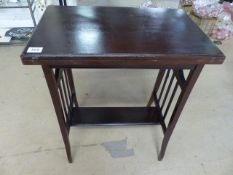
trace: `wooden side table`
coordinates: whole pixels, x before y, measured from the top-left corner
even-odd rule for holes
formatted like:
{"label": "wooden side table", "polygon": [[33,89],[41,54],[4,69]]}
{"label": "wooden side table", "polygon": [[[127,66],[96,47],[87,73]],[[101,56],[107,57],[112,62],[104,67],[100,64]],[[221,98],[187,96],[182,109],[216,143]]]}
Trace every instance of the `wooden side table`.
{"label": "wooden side table", "polygon": [[[159,156],[159,160],[163,159],[168,142],[191,91],[202,69],[205,64],[221,64],[224,60],[224,55],[192,21],[183,10],[165,9],[145,9],[114,7],[69,7],[49,6],[43,16],[31,39],[28,43],[21,56],[23,64],[28,65],[41,65],[46,79],[53,103],[59,124],[69,162],[72,162],[69,135],[70,128],[78,124],[116,125],[127,124],[160,124],[164,133],[164,137]],[[140,107],[82,107],[78,105],[72,74],[73,68],[109,68],[150,69],[159,69],[151,97],[147,105]],[[185,69],[189,72],[186,78],[184,74]],[[178,96],[177,100],[173,96]],[[168,119],[167,124],[164,119]],[[171,115],[168,115],[170,110]]]}

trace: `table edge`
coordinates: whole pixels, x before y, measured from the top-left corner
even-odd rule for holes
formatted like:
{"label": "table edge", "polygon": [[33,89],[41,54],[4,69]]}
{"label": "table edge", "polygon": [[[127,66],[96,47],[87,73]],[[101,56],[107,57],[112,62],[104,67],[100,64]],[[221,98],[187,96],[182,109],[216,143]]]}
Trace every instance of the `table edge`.
{"label": "table edge", "polygon": [[[55,57],[57,56],[49,57],[32,57],[26,56],[22,54],[21,57],[22,63],[26,65],[61,65],[88,66],[92,66],[109,65],[120,64],[122,67],[132,65],[142,66],[151,65],[180,65],[203,64],[221,64],[225,61],[225,57],[224,55],[216,56],[197,56],[189,55],[191,56],[183,55],[164,55],[152,56],[139,55],[117,56],[113,56],[100,55],[80,57],[69,56],[63,57]],[[185,57],[186,59],[183,58]]]}

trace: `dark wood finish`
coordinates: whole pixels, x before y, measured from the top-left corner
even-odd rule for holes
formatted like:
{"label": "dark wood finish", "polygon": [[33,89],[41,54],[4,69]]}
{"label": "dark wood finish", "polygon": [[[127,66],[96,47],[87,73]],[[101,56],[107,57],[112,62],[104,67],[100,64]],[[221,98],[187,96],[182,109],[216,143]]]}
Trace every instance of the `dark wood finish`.
{"label": "dark wood finish", "polygon": [[182,91],[179,97],[174,110],[171,117],[162,143],[161,150],[158,159],[161,160],[163,159],[165,152],[168,143],[172,133],[178,120],[181,113],[187,100],[194,85],[203,67],[203,65],[197,65],[189,74],[189,75],[187,79],[185,87]]}
{"label": "dark wood finish", "polygon": [[165,111],[163,117],[164,117],[164,121],[170,108],[171,104],[172,103],[178,87],[178,81],[175,85],[174,90],[173,88],[172,93],[169,100]]}
{"label": "dark wood finish", "polygon": [[174,78],[175,77],[174,74],[173,74],[171,79],[169,83],[164,97],[162,102],[161,109],[162,110],[164,106],[166,101],[171,88]]}
{"label": "dark wood finish", "polygon": [[159,124],[159,111],[157,108],[151,107],[98,107],[80,107],[78,108],[73,108],[71,125],[79,124],[83,124],[106,125],[121,125],[138,124],[136,125],[145,124]]}
{"label": "dark wood finish", "polygon": [[[67,155],[69,162],[72,162],[70,145],[68,136],[70,127],[79,124],[105,124],[109,125],[128,124],[160,124],[164,133],[164,137],[159,156],[159,160],[163,159],[169,140],[190,93],[205,63],[206,64],[219,64],[223,62],[225,57],[222,53],[182,10],[166,9],[146,9],[115,7],[63,7],[49,6],[43,16],[37,28],[28,44],[21,55],[23,64],[40,65],[42,66],[55,110],[65,146]],[[149,101],[146,107],[80,107],[77,100],[72,72],[71,68],[125,68],[160,69]],[[43,47],[42,53],[27,53],[28,47]],[[189,74],[187,78],[184,77],[184,69],[189,70]],[[156,106],[151,106],[153,102]],[[167,125],[165,119],[169,121]],[[171,116],[167,115],[171,112]]]}
{"label": "dark wood finish", "polygon": [[[154,99],[155,107],[159,109],[160,118],[160,123],[164,133],[164,138],[162,144],[160,153],[158,159],[161,160],[163,159],[168,142],[177,122],[188,97],[201,71],[204,65],[196,65],[194,68],[190,69],[190,71],[187,80],[185,80],[184,75],[182,70],[178,70],[174,69],[171,71],[173,71],[171,75],[170,76],[171,69],[164,70],[164,69],[160,70],[159,74],[158,74],[156,82],[149,102],[147,106],[149,106],[153,103],[151,101],[152,97]],[[175,105],[174,110],[170,109],[172,103],[178,87],[180,87],[181,91]],[[168,124],[166,127],[165,119],[169,110],[172,110],[172,114]],[[176,76],[176,82],[173,88],[172,90],[171,87],[175,79]],[[169,92],[171,92],[170,99],[168,99],[168,97]],[[168,102],[166,106],[165,107],[165,102],[168,100]],[[161,89],[159,93],[159,98],[158,96],[157,98],[159,89]],[[165,112],[163,114],[163,108],[165,108]]]}
{"label": "dark wood finish", "polygon": [[78,102],[76,97],[76,93],[74,83],[72,72],[73,71],[69,68],[67,69],[66,70],[67,74],[65,75],[67,75],[70,87],[71,94],[73,99],[72,99],[74,103],[74,107],[78,107]]}
{"label": "dark wood finish", "polygon": [[165,79],[163,83],[161,91],[158,98],[158,101],[160,101],[164,91],[168,78],[170,73],[170,69],[168,69],[166,73]]}
{"label": "dark wood finish", "polygon": [[157,79],[156,79],[154,87],[150,98],[147,105],[148,107],[152,105],[150,104],[152,104],[154,100],[154,96],[158,90],[162,81],[165,71],[165,69],[161,69],[158,74],[157,77]]}
{"label": "dark wood finish", "polygon": [[177,80],[177,81],[182,89],[184,88],[185,83],[185,79],[184,74],[182,69],[174,69],[173,72],[174,70],[174,74]]}
{"label": "dark wood finish", "polygon": [[[46,10],[31,39],[22,54],[21,57],[24,64],[48,64],[87,67],[126,67],[130,66],[146,68],[148,65],[151,69],[153,65],[205,64],[211,64],[222,63],[224,59],[224,55],[209,39],[188,16],[183,10],[150,8],[146,9],[131,8],[125,7],[90,7],[86,6],[76,7],[69,7],[49,6]],[[30,54],[26,52],[29,47],[44,47],[42,53],[38,54]]]}
{"label": "dark wood finish", "polygon": [[57,84],[56,81],[54,74],[52,70],[49,66],[44,65],[42,66],[45,77],[51,96],[52,100],[55,110],[60,128],[63,140],[65,145],[67,156],[68,159],[71,164],[72,160],[70,144],[68,136],[69,132],[65,121],[63,115],[61,107],[61,103],[57,89],[59,88],[55,85]]}

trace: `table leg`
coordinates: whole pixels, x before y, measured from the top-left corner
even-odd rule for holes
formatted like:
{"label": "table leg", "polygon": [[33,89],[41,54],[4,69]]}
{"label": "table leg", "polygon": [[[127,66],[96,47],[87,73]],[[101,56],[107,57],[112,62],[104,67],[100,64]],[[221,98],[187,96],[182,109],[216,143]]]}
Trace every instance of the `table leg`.
{"label": "table leg", "polygon": [[62,103],[58,89],[59,88],[58,83],[56,79],[55,74],[52,69],[52,68],[46,65],[43,65],[42,67],[46,80],[50,93],[55,110],[60,129],[65,147],[67,155],[67,157],[70,163],[72,162],[71,150],[70,146],[69,137],[69,127],[67,124],[67,118],[65,118],[64,113],[62,106]]}
{"label": "table leg", "polygon": [[[164,136],[159,156],[158,157],[159,160],[162,160],[164,156],[167,146],[168,143],[173,131],[181,113],[186,102],[195,83],[203,67],[203,65],[196,65],[192,68],[191,68],[188,76],[186,80],[184,77],[182,69],[172,69],[173,71],[172,75],[170,77],[170,69],[164,70],[160,70],[154,87],[152,95],[148,104],[150,107],[153,101],[154,100],[156,107],[160,109],[161,119],[160,123],[164,132]],[[165,120],[165,119],[170,109],[171,105],[174,101],[175,98],[174,98],[177,93],[178,87],[180,87],[181,91],[176,102],[169,121],[166,127]],[[174,87],[172,88],[173,81],[174,81],[176,80]],[[168,99],[168,94],[170,94],[170,99]],[[168,101],[165,106],[166,99]],[[158,94],[158,92],[160,88],[160,92]],[[163,83],[161,83],[162,81],[163,79]]]}

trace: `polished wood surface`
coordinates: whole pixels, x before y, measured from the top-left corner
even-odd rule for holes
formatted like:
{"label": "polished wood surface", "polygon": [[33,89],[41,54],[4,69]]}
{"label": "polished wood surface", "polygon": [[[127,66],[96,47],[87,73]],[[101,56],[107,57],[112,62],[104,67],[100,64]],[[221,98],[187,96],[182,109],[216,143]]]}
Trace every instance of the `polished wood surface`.
{"label": "polished wood surface", "polygon": [[[27,46],[21,56],[22,60],[24,64],[39,64],[74,65],[86,67],[92,65],[97,67],[103,63],[110,67],[119,63],[119,67],[127,67],[130,63],[128,62],[134,61],[134,64],[152,65],[177,64],[211,64],[222,63],[224,59],[224,55],[209,39],[188,16],[183,10],[155,8],[147,8],[143,9],[123,7],[90,7],[86,6],[74,7],[70,7],[49,6],[42,18],[37,28]],[[26,53],[28,47],[43,47],[42,53]]]}

